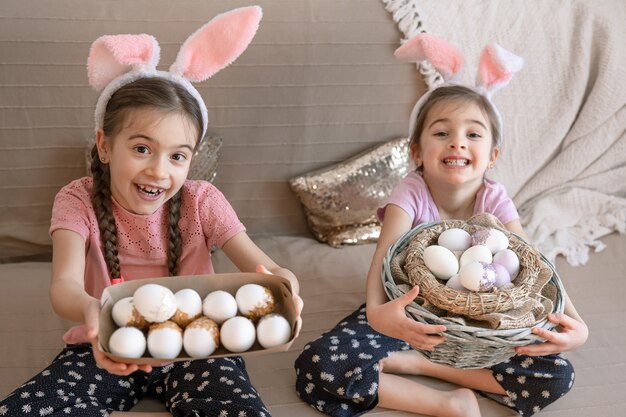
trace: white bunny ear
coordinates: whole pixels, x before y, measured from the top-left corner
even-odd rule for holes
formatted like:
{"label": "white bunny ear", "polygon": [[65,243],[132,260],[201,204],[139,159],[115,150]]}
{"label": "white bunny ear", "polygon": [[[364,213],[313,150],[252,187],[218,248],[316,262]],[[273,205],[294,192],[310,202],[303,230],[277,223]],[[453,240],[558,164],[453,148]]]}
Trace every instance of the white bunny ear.
{"label": "white bunny ear", "polygon": [[449,81],[458,78],[463,62],[463,58],[456,48],[444,40],[425,33],[420,33],[409,40],[397,49],[394,54],[397,58],[407,62],[415,62],[428,61],[441,74],[445,81]]}
{"label": "white bunny ear", "polygon": [[257,31],[262,15],[262,9],[258,6],[252,6],[232,10],[215,17],[189,37],[181,48],[174,63],[170,68],[170,72],[194,82],[199,82],[205,80],[230,64],[247,48]]}
{"label": "white bunny ear", "polygon": [[513,75],[522,69],[524,60],[522,58],[506,50],[496,43],[492,43],[484,48],[480,58],[477,82],[477,87],[483,90],[487,96],[490,96],[496,91],[508,84]]}
{"label": "white bunny ear", "polygon": [[115,78],[134,69],[141,68],[148,70],[154,70],[159,60],[160,48],[155,38],[147,34],[133,35],[108,35],[102,36],[92,43],[87,63],[89,83],[99,92]]}

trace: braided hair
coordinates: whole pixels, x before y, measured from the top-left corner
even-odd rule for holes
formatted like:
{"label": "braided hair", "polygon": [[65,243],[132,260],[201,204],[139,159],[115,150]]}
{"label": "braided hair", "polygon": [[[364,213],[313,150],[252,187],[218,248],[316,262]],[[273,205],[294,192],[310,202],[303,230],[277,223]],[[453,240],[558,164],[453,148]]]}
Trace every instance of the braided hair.
{"label": "braided hair", "polygon": [[[103,129],[105,136],[110,138],[119,132],[129,112],[140,107],[150,107],[166,112],[180,112],[189,116],[194,122],[197,128],[198,136],[196,147],[200,142],[203,123],[201,111],[195,98],[188,93],[186,89],[169,80],[155,77],[139,79],[122,87],[113,94],[107,105],[104,120]],[[105,260],[111,278],[121,278],[120,264],[118,256],[117,228],[113,212],[113,206],[110,187],[110,176],[109,165],[101,162],[98,156],[98,147],[94,145],[91,154],[92,158],[90,169],[93,179],[92,200],[98,223]],[[182,201],[180,189],[168,202],[168,224],[167,228],[168,238],[167,258],[169,275],[173,276],[178,274],[179,261],[182,251],[182,239],[179,226],[180,212]]]}

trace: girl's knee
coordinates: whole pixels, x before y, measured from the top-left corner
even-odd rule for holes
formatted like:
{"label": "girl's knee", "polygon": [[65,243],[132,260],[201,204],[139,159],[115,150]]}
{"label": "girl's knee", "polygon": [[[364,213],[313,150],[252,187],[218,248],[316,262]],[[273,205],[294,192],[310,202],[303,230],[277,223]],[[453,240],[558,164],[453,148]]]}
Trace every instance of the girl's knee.
{"label": "girl's knee", "polygon": [[560,357],[555,360],[555,372],[552,373],[553,376],[556,376],[553,390],[553,394],[557,394],[555,396],[561,397],[569,392],[573,386],[575,379],[575,373],[574,368],[570,361],[564,358]]}

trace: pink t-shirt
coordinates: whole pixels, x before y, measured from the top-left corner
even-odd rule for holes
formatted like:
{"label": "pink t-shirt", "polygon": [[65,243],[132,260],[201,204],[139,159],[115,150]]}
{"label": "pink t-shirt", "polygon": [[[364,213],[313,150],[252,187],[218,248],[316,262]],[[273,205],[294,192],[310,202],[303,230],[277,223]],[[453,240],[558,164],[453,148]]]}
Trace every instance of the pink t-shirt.
{"label": "pink t-shirt", "polygon": [[[182,201],[179,225],[183,242],[180,262],[179,275],[196,275],[213,273],[210,250],[214,247],[221,248],[231,237],[245,230],[244,225],[240,222],[233,209],[219,190],[208,182],[187,180],[182,187]],[[151,215],[139,215],[128,212],[114,201],[113,213],[116,220],[118,244],[118,255],[124,280],[130,280],[153,277],[160,277],[169,275],[167,264],[167,204]],[[84,284],[86,292],[99,299],[103,289],[111,284],[109,275],[104,258],[96,216],[91,201],[92,179],[88,176],[72,182],[59,191],[55,198],[52,214],[50,234],[59,229],[69,230],[78,233],[85,241],[85,273]]]}
{"label": "pink t-shirt", "polygon": [[[412,171],[396,185],[389,198],[387,204],[394,204],[406,211],[413,220],[412,227],[425,223],[440,221],[441,217],[431,195],[427,185],[418,171]],[[504,224],[519,218],[517,210],[512,200],[508,197],[505,187],[496,181],[485,179],[482,186],[477,193],[473,211],[474,215],[482,213],[491,213]],[[378,217],[382,222],[386,206],[377,210]]]}

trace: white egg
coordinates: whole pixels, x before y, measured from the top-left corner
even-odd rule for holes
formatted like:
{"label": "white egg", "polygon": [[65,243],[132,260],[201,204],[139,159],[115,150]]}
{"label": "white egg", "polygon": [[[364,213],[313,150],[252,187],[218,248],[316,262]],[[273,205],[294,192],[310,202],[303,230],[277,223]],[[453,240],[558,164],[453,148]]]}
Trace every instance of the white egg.
{"label": "white egg", "polygon": [[459,276],[460,275],[456,274],[446,281],[446,286],[452,289],[454,289],[458,291],[464,291],[466,290],[460,282]]}
{"label": "white egg", "polygon": [[235,353],[247,351],[254,343],[256,339],[255,327],[252,321],[246,317],[236,316],[225,321],[220,328],[220,340],[222,345],[228,350]]}
{"label": "white egg", "polygon": [[120,327],[113,332],[109,340],[109,351],[115,355],[126,358],[138,358],[142,357],[146,349],[146,339],[142,331],[134,327]]}
{"label": "white egg", "polygon": [[269,348],[287,343],[291,336],[291,328],[286,318],[278,314],[274,313],[262,317],[259,321],[256,328],[257,338],[260,345],[264,348]]}
{"label": "white egg", "polygon": [[183,289],[178,291],[174,294],[177,302],[177,310],[171,320],[178,324],[181,328],[185,328],[188,324],[197,318],[202,314],[202,300],[199,294],[194,289]]}
{"label": "white egg", "polygon": [[237,303],[233,295],[223,290],[218,290],[210,293],[206,296],[203,302],[203,314],[217,323],[221,324],[229,318],[236,316],[238,310]]}
{"label": "white egg", "polygon": [[473,261],[461,267],[459,273],[459,279],[461,284],[467,289],[471,291],[488,291],[494,287],[496,280],[495,270],[491,264],[483,262]]}
{"label": "white egg", "polygon": [[448,249],[453,252],[458,251],[463,251],[470,247],[472,242],[471,237],[469,233],[462,229],[456,228],[452,228],[444,231],[439,235],[437,244]]}
{"label": "white egg", "polygon": [[423,259],[426,266],[436,277],[443,280],[447,280],[453,275],[457,273],[459,268],[459,263],[455,255],[448,249],[442,246],[436,245],[433,245],[426,247],[423,253]]}
{"label": "white egg", "polygon": [[507,248],[497,252],[493,258],[493,262],[501,265],[505,267],[513,280],[519,272],[520,266],[519,258],[516,253],[512,250]]}
{"label": "white egg", "polygon": [[178,325],[171,321],[167,321],[162,323],[158,323],[151,325],[148,333],[147,342],[148,351],[152,357],[160,359],[175,359],[180,353],[182,351],[183,343],[182,331]]}
{"label": "white egg", "polygon": [[459,262],[461,268],[468,263],[475,261],[490,263],[492,262],[493,255],[488,247],[483,245],[476,245],[471,247],[464,251],[460,258]]}
{"label": "white egg", "polygon": [[245,284],[238,289],[235,295],[238,308],[241,314],[255,321],[261,317],[274,311],[275,305],[275,301],[272,292],[266,287],[256,284]]}
{"label": "white egg", "polygon": [[493,228],[486,229],[480,229],[475,232],[471,235],[472,239],[472,245],[484,245],[488,247],[493,254],[508,247],[509,243],[507,236],[501,231]]}
{"label": "white egg", "polygon": [[135,290],[133,297],[133,302],[136,309],[148,322],[155,323],[163,322],[170,319],[176,311],[177,307],[177,303],[176,298],[171,290],[161,285],[155,284],[145,284]]}
{"label": "white egg", "polygon": [[191,322],[185,329],[183,336],[183,346],[185,351],[190,357],[197,358],[207,357],[213,353],[219,346],[219,329],[216,322],[206,317],[201,317]]}
{"label": "white egg", "polygon": [[114,304],[111,312],[113,321],[120,327],[130,326],[142,329],[147,329],[148,324],[144,318],[139,313],[134,306],[132,297],[126,297],[119,300]]}
{"label": "white egg", "polygon": [[511,281],[511,277],[509,273],[506,268],[502,265],[495,262],[491,264],[494,268],[495,272],[495,286],[499,288],[510,283]]}

